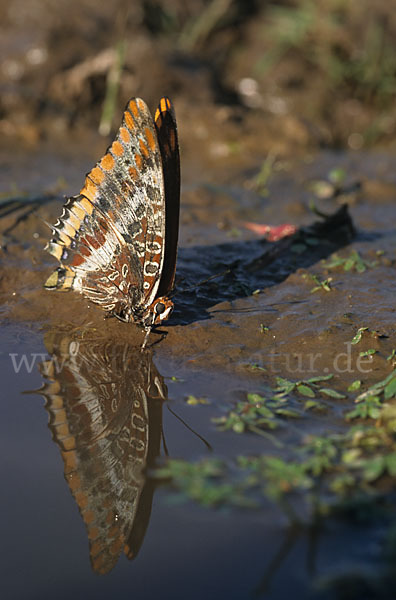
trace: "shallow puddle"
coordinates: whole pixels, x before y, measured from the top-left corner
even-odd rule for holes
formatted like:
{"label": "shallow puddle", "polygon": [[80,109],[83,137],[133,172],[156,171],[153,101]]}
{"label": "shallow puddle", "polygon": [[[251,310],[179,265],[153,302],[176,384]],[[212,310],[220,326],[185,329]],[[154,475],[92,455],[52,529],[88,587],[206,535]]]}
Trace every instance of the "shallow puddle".
{"label": "shallow puddle", "polygon": [[[76,296],[46,293],[41,286],[53,263],[41,252],[48,233],[42,221],[57,218],[62,202],[32,203],[34,210],[20,219],[26,207],[2,216],[2,329],[0,358],[3,387],[1,428],[3,481],[2,505],[4,554],[2,583],[5,598],[30,599],[56,597],[135,598],[285,598],[293,588],[294,598],[387,598],[394,575],[383,553],[392,522],[392,482],[388,483],[379,514],[371,519],[355,504],[349,513],[317,515],[309,486],[292,492],[287,508],[282,498],[264,494],[254,509],[224,501],[215,508],[202,506],[208,498],[198,490],[186,495],[184,485],[156,479],[154,465],[166,465],[169,457],[193,463],[218,459],[225,463],[229,479],[238,478],[237,456],[273,456],[294,462],[297,448],[308,435],[328,437],[348,429],[343,415],[357,406],[348,386],[360,379],[367,388],[391,373],[395,330],[394,284],[396,239],[393,220],[396,177],[396,158],[379,154],[326,154],[279,170],[269,182],[269,195],[263,197],[249,189],[250,174],[225,172],[198,184],[193,179],[186,183],[182,199],[181,233],[174,315],[161,332],[152,334],[152,345],[146,353],[139,350],[144,335],[135,327],[104,319],[101,312]],[[324,221],[308,210],[310,180],[324,180],[334,167],[342,167],[346,175],[340,190],[329,199],[315,200],[318,210],[333,215],[345,201],[356,232],[346,214],[328,229],[307,229],[300,235],[270,243],[244,228],[245,221],[275,225],[288,222],[300,227]],[[218,426],[250,394],[268,395],[277,385],[276,376],[311,389],[293,387],[282,405],[271,406],[270,426],[243,432]],[[56,179],[38,177],[37,172],[62,172],[66,158],[35,157],[34,169],[26,172],[25,189],[35,196],[55,183]],[[80,180],[75,166],[69,166],[69,186]],[[335,254],[345,260],[337,266],[330,266]],[[360,328],[364,328],[357,344],[350,344]],[[363,505],[374,493],[368,489]],[[199,282],[215,275],[219,276],[197,286]],[[15,177],[11,171],[7,191]]]}

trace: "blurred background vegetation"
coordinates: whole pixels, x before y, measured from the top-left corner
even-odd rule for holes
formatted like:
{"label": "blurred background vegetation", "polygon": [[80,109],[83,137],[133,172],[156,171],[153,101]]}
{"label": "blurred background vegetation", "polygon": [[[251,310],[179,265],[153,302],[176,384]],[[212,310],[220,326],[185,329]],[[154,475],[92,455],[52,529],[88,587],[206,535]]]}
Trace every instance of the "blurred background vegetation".
{"label": "blurred background vegetation", "polygon": [[357,149],[380,144],[393,145],[396,126],[396,0],[176,0],[109,0],[103,3],[91,0],[1,0],[0,5],[0,33],[2,61],[0,76],[0,129],[3,139],[13,138],[31,144],[50,138],[77,134],[88,127],[109,135],[117,127],[122,109],[130,96],[142,96],[153,109],[161,95],[168,94],[175,101],[187,144],[213,137],[218,141],[212,153],[225,155],[256,151],[258,131],[264,152],[276,145],[275,152],[283,153],[314,146]]}

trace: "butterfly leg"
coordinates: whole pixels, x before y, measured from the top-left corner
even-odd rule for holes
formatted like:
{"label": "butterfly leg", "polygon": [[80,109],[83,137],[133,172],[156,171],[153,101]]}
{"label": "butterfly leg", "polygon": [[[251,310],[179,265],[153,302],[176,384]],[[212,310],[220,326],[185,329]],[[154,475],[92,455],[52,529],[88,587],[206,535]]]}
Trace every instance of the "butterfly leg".
{"label": "butterfly leg", "polygon": [[155,323],[156,315],[155,311],[153,310],[150,314],[151,319],[151,323],[150,320],[148,325],[147,323],[144,327],[146,333],[141,349],[144,350],[146,346],[148,338],[153,327]]}
{"label": "butterfly leg", "polygon": [[141,348],[142,352],[146,347],[149,335],[151,331],[151,326],[148,327],[145,327],[145,332],[146,332],[144,340],[142,345]]}

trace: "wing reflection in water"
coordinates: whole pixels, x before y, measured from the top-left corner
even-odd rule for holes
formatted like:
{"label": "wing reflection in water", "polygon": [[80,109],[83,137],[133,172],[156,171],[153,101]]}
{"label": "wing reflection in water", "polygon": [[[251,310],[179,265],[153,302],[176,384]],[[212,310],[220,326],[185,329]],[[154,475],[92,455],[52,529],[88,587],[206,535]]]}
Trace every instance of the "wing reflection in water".
{"label": "wing reflection in water", "polygon": [[167,387],[153,364],[151,354],[125,344],[52,335],[45,341],[51,360],[41,363],[40,370],[48,381],[40,391],[46,401],[45,407],[49,415],[49,425],[54,440],[60,449],[64,464],[64,474],[85,523],[89,540],[91,564],[95,572],[104,574],[113,569],[123,551],[130,560],[136,556],[143,541],[150,517],[154,486],[150,481],[145,482],[144,471],[160,452],[162,424],[162,404],[167,395]]}

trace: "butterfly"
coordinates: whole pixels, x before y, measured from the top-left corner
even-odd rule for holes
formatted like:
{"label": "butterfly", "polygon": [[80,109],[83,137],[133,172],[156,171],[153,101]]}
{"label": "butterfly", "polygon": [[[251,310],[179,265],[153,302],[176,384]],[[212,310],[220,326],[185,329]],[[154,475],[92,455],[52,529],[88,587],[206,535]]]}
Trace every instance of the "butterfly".
{"label": "butterfly", "polygon": [[151,328],[168,318],[173,309],[173,302],[168,296],[174,285],[179,223],[180,193],[180,161],[175,113],[169,98],[163,97],[160,101],[153,120],[148,108],[142,99],[134,98],[129,101],[124,112],[121,126],[114,141],[103,157],[86,176],[85,183],[79,194],[67,199],[60,219],[51,227],[52,237],[45,249],[59,261],[60,265],[43,284],[47,290],[75,290],[91,301],[101,306],[108,314],[126,322],[134,322],[144,327],[146,331],[144,346]]}

